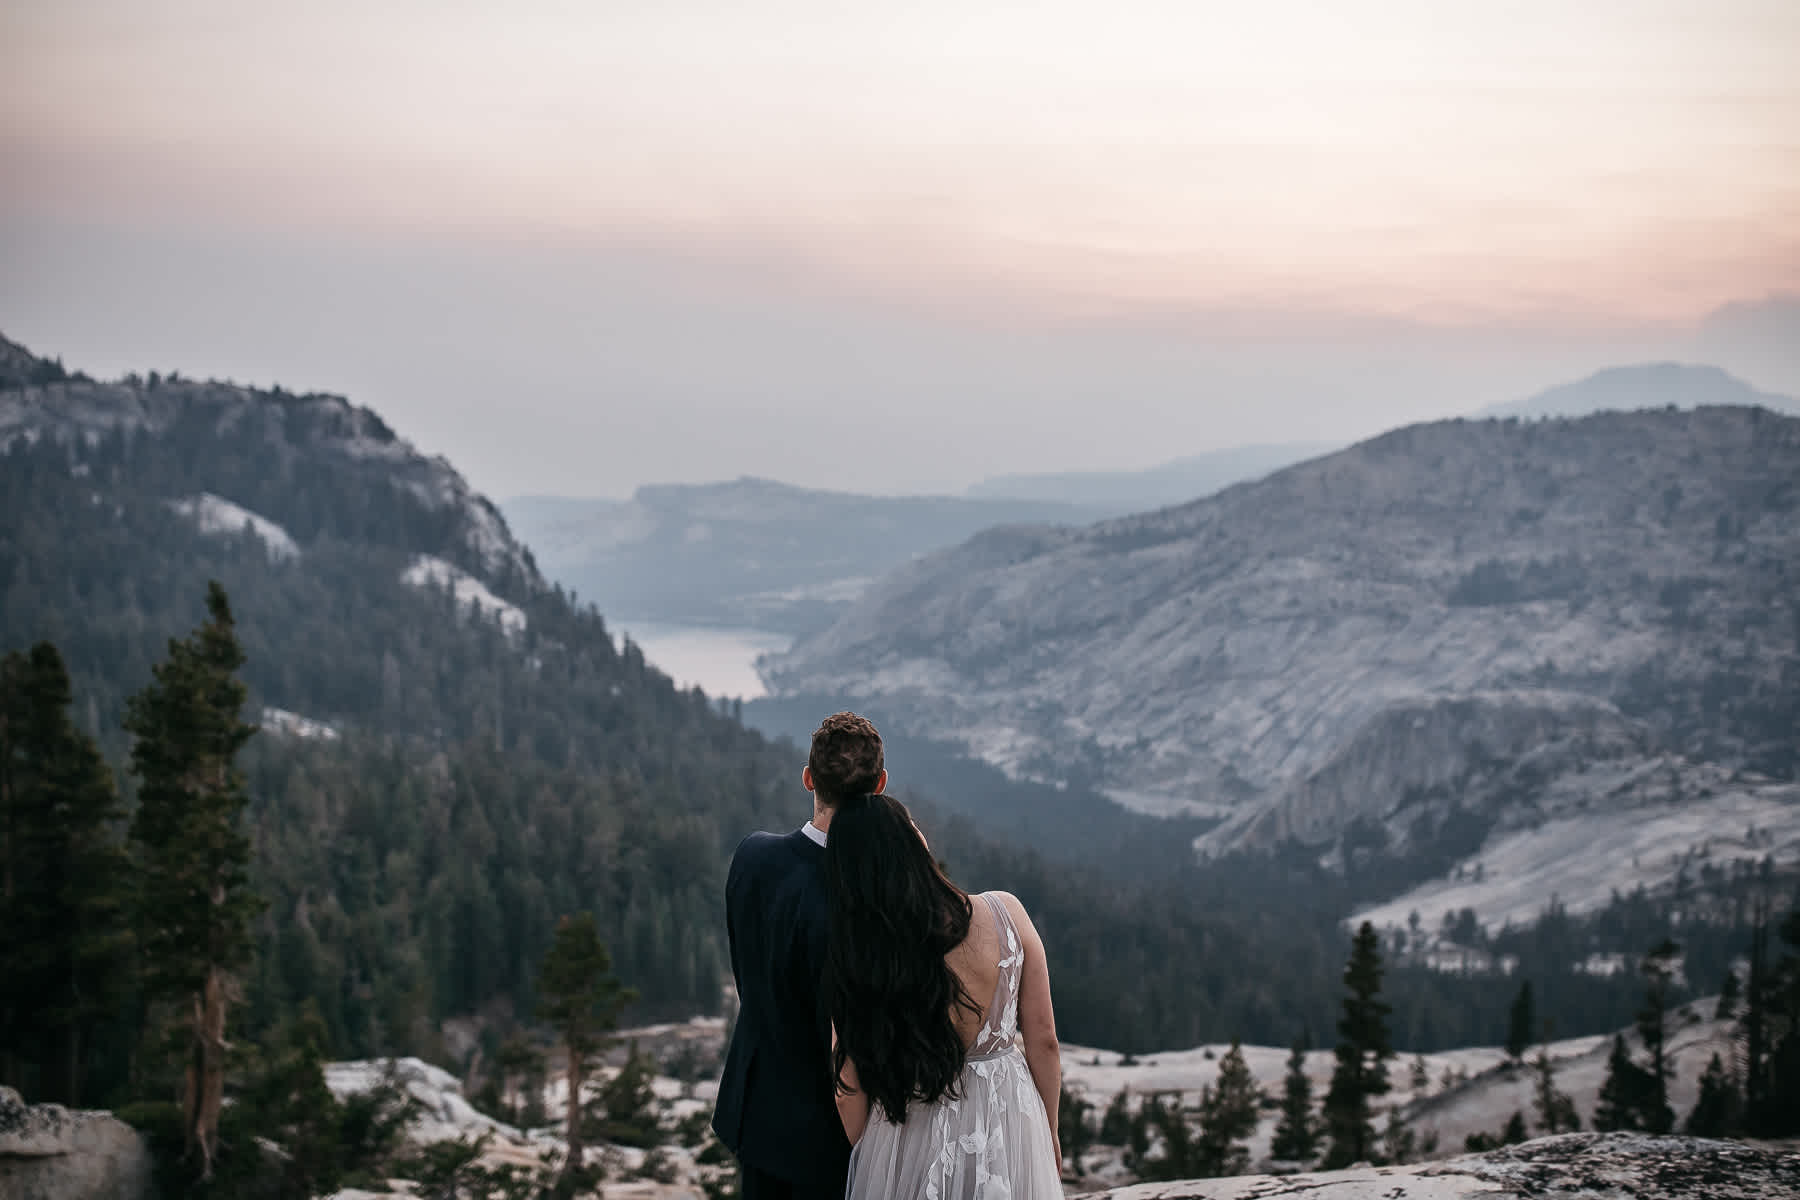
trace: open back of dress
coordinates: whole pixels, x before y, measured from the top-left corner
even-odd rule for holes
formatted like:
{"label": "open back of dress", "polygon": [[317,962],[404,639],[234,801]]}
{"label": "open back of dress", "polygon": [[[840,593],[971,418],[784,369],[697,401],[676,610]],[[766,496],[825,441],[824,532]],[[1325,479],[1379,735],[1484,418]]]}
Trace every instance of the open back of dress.
{"label": "open back of dress", "polygon": [[982,895],[1000,938],[999,978],[992,1001],[960,1074],[956,1097],[909,1108],[904,1124],[892,1124],[875,1109],[851,1157],[847,1195],[850,1200],[1059,1200],[1063,1195],[1047,1114],[1018,1043],[1018,1000],[1024,949],[1005,905],[991,894]]}

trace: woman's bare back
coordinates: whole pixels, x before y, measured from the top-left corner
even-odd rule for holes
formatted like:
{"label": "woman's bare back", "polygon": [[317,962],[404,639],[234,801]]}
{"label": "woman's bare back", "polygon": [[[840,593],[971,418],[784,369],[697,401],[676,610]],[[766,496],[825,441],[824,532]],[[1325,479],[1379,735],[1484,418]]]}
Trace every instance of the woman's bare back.
{"label": "woman's bare back", "polygon": [[957,1005],[952,1008],[952,1020],[965,1048],[973,1045],[989,1015],[987,1011],[995,994],[1001,971],[999,964],[1004,955],[994,917],[982,895],[971,895],[972,913],[969,932],[964,941],[947,955],[945,961],[962,985],[967,996],[976,1007],[974,1011]]}

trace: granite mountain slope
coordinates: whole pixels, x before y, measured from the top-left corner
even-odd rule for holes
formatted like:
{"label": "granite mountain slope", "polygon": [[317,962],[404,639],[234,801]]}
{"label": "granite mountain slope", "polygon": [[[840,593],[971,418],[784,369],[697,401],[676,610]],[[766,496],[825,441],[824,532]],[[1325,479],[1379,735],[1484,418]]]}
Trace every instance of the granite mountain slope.
{"label": "granite mountain slope", "polygon": [[1372,820],[1374,840],[1441,844],[1463,806],[1485,809],[1466,849],[1477,848],[1496,814],[1542,792],[1546,780],[1603,761],[1628,763],[1659,755],[1791,779],[1800,714],[1800,421],[1750,407],[1604,414],[1578,420],[1445,422],[1408,427],[1184,506],[1072,530],[1029,526],[991,531],[885,578],[832,628],[763,664],[776,692],[834,691],[879,699],[918,733],[956,740],[1018,775],[1091,779],[1147,811],[1201,810],[1225,818],[1207,849],[1271,846],[1290,839],[1342,852],[1346,833]]}

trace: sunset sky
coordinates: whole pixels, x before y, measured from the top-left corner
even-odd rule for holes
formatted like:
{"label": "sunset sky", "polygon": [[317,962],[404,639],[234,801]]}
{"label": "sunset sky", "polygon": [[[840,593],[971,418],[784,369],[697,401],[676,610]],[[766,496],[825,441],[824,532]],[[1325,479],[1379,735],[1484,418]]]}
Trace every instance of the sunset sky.
{"label": "sunset sky", "polygon": [[[155,366],[347,391],[502,495],[532,489],[621,495],[640,482],[755,473],[832,486],[956,488],[990,471],[1138,465],[1239,441],[1373,433],[1387,423],[1464,411],[1632,357],[1692,357],[1715,310],[1800,290],[1800,4],[1793,0],[1209,3],[1198,0],[852,3],[847,0],[360,0],[275,5],[244,0],[10,0],[0,10],[2,332],[95,371]],[[1766,355],[1729,366],[1790,388],[1800,365]],[[881,447],[866,462],[809,436]],[[945,446],[947,422],[971,431],[965,445]]]}

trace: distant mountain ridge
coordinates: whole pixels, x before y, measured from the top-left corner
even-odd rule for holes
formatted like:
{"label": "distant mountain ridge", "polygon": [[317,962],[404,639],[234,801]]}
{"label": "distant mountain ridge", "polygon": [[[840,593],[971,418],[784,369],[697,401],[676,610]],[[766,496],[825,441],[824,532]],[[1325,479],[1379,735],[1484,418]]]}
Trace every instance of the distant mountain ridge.
{"label": "distant mountain ridge", "polygon": [[1670,407],[1687,409],[1711,406],[1761,407],[1791,415],[1800,415],[1800,399],[1761,391],[1718,367],[1665,362],[1603,369],[1579,381],[1560,385],[1521,400],[1494,405],[1480,411],[1478,417],[1579,417],[1602,411],[1626,411]]}
{"label": "distant mountain ridge", "polygon": [[[834,626],[766,662],[764,674],[775,694],[828,689],[879,700],[921,735],[954,739],[990,761],[1031,778],[1082,777],[1147,810],[1196,808],[1228,818],[1202,841],[1213,852],[1298,841],[1347,861],[1367,850],[1406,856],[1427,875],[1474,854],[1496,827],[1528,820],[1548,781],[1610,762],[1621,768],[1662,755],[1792,780],[1800,725],[1800,421],[1751,407],[1605,414],[1578,420],[1442,422],[1405,428],[1176,509],[1066,530],[991,531],[886,578]],[[1692,797],[1714,784],[1694,774],[1675,793]],[[1652,800],[1630,789],[1614,798],[1620,810]]]}
{"label": "distant mountain ridge", "polygon": [[878,575],[922,553],[955,543],[987,527],[1017,523],[1086,523],[1099,511],[1053,502],[933,496],[889,497],[803,488],[765,479],[746,477],[715,484],[642,486],[629,501],[524,496],[505,502],[507,516],[536,550],[548,574],[618,618],[689,624],[750,627],[790,633],[806,632],[826,626]]}

